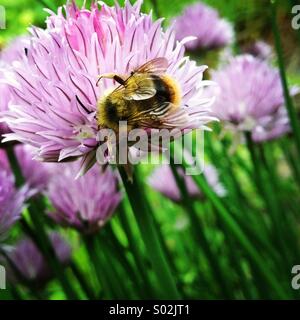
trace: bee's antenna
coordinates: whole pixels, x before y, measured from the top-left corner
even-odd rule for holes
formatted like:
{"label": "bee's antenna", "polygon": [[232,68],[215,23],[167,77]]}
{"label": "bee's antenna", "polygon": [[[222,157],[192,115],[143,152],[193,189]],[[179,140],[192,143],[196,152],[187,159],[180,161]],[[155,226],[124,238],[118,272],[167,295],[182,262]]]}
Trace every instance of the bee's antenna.
{"label": "bee's antenna", "polygon": [[100,81],[103,77],[104,76],[100,76],[97,81],[96,84],[97,88],[98,86]]}
{"label": "bee's antenna", "polygon": [[124,79],[123,79],[119,76],[113,73],[106,73],[108,74],[104,74],[100,75],[98,80],[97,81],[96,85],[97,87],[101,79],[105,78],[114,80],[115,81],[121,85],[125,85],[125,83]]}

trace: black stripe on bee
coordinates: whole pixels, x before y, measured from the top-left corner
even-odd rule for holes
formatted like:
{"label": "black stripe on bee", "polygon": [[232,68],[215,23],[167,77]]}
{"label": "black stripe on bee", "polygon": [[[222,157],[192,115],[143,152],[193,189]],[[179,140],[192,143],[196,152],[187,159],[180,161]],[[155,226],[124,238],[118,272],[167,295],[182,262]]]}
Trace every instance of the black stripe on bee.
{"label": "black stripe on bee", "polygon": [[151,77],[152,82],[153,80],[154,87],[156,91],[156,100],[157,98],[159,102],[171,102],[172,97],[168,86],[166,84],[159,76],[153,75]]}
{"label": "black stripe on bee", "polygon": [[119,118],[117,108],[115,104],[110,101],[108,98],[105,104],[105,108],[108,121],[113,122],[118,122],[119,120]]}

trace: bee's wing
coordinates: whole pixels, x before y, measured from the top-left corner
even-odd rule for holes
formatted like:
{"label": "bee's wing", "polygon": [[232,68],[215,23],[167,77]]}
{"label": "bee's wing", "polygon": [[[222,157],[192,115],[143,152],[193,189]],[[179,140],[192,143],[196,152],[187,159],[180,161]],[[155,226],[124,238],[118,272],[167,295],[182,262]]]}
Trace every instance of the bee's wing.
{"label": "bee's wing", "polygon": [[157,91],[156,90],[151,79],[151,78],[146,75],[140,78],[134,75],[133,74],[130,81],[125,82],[124,96],[123,96],[125,100],[133,100],[137,101],[150,99],[150,98],[154,97]]}
{"label": "bee's wing", "polygon": [[[134,71],[132,73],[130,77],[126,79],[124,85],[118,87],[115,91],[122,91],[124,99],[129,100],[137,100],[135,101],[145,100],[149,99],[155,96],[156,91],[151,80],[151,75],[158,75],[166,72],[168,65],[168,61],[164,58],[160,57],[149,61]],[[144,76],[138,76],[139,74]]]}
{"label": "bee's wing", "polygon": [[162,57],[158,57],[158,58],[153,59],[144,64],[135,70],[134,73],[142,73],[155,74],[159,75],[166,72],[166,71],[168,67],[168,61],[167,59]]}
{"label": "bee's wing", "polygon": [[180,127],[179,128],[183,127],[187,124],[188,120],[188,116],[187,112],[183,109],[178,109],[178,107],[168,102],[155,105],[153,108],[132,114],[128,121],[128,125],[136,125],[139,127],[160,129],[164,128],[169,129]]}
{"label": "bee's wing", "polygon": [[113,92],[114,93],[118,93],[123,99],[128,100],[133,100],[137,101],[150,99],[150,98],[154,97],[156,93],[156,88],[155,90],[152,80],[151,82],[151,77],[146,75],[142,77],[138,77],[134,74],[128,78],[125,82],[124,85],[122,85],[116,88]]}

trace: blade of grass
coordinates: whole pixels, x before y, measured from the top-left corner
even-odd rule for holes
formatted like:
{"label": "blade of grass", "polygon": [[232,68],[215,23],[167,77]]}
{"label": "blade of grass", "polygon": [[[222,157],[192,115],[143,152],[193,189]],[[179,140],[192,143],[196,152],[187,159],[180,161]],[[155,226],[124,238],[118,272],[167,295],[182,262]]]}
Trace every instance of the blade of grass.
{"label": "blade of grass", "polygon": [[[239,243],[243,248],[245,252],[257,267],[262,276],[269,285],[271,290],[276,293],[279,298],[287,298],[288,296],[282,287],[278,283],[276,276],[269,268],[265,262],[264,258],[260,256],[259,252],[256,249],[233,218],[230,212],[224,206],[222,202],[218,197],[211,189],[205,180],[202,175],[192,175],[193,179],[199,188],[211,202],[219,216],[227,226],[230,231],[234,236]],[[187,168],[189,166],[183,158],[183,168]],[[174,154],[174,147],[171,143],[171,155]]]}

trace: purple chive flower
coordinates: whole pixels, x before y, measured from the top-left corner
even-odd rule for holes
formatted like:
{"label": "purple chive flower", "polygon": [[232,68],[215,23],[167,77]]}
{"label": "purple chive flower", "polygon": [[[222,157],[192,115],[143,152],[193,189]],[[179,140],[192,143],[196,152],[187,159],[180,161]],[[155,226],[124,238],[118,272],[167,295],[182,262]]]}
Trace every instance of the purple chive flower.
{"label": "purple chive flower", "polygon": [[214,9],[202,3],[197,3],[186,8],[184,12],[181,16],[177,17],[175,22],[176,38],[180,41],[189,36],[193,36],[197,38],[193,41],[189,42],[185,44],[187,51],[204,50],[216,48],[221,48],[231,44],[234,38],[234,33],[232,25],[224,19],[220,19],[218,12]]}
{"label": "purple chive flower", "polygon": [[[218,118],[226,122],[230,128],[240,131],[247,131],[252,133],[252,139],[256,142],[261,142],[279,137],[289,131],[290,129],[288,116],[284,104],[284,97],[279,72],[264,61],[249,55],[241,55],[230,60],[229,64],[220,70],[212,73],[212,79],[218,84],[215,103],[213,105],[213,111]],[[293,89],[290,93],[295,94],[297,90]]]}
{"label": "purple chive flower", "polygon": [[[3,111],[7,110],[10,97],[11,94],[8,85],[4,84],[0,82],[0,108],[0,112]],[[1,144],[2,136],[2,135],[10,132],[10,131],[6,123],[1,121],[1,114],[0,116],[0,142]],[[4,76],[4,71],[3,71],[0,66],[0,81]]]}
{"label": "purple chive flower", "polygon": [[96,165],[83,176],[75,180],[74,178],[79,166],[78,162],[73,163],[63,164],[55,167],[51,181],[49,185],[48,195],[53,205],[55,210],[49,214],[54,221],[61,225],[74,228],[85,234],[93,233],[100,229],[111,216],[113,214],[121,199],[121,194],[118,190],[118,178],[114,172],[108,168],[103,172],[100,166]]}
{"label": "purple chive flower", "polygon": [[1,149],[0,152],[0,240],[3,240],[6,236],[8,231],[13,225],[20,217],[26,196],[26,188],[22,188],[21,190],[17,191],[14,185],[14,177],[8,169],[7,163],[5,159],[5,155]]}
{"label": "purple chive flower", "polygon": [[83,163],[87,166],[91,164],[98,144],[96,137],[99,130],[96,119],[97,103],[107,90],[114,87],[113,81],[103,80],[98,88],[96,84],[100,74],[113,72],[126,75],[139,66],[157,57],[165,57],[168,63],[167,73],[178,82],[181,92],[181,106],[178,113],[187,113],[185,125],[179,128],[203,128],[204,124],[212,120],[210,113],[211,99],[202,97],[203,87],[209,83],[202,80],[206,66],[196,66],[196,63],[184,56],[184,44],[188,39],[176,42],[173,28],[162,31],[161,20],[153,22],[151,16],[140,12],[142,1],[137,1],[133,6],[127,0],[123,9],[117,3],[113,8],[103,4],[99,7],[94,3],[90,9],[78,9],[73,2],[65,7],[66,16],[63,12],[63,8],[58,8],[58,14],[51,13],[47,20],[47,27],[45,31],[35,27],[31,29],[31,41],[27,55],[13,67],[13,73],[8,75],[15,102],[5,114],[5,118],[14,133],[7,135],[5,141],[16,140],[32,145],[37,148],[37,156],[44,161],[64,161],[83,156]]}
{"label": "purple chive flower", "polygon": [[0,169],[1,171],[5,170],[9,172],[10,170],[10,166],[6,153],[3,149],[0,149]]}
{"label": "purple chive flower", "polygon": [[271,46],[267,43],[263,41],[256,41],[243,49],[243,52],[247,54],[251,54],[253,56],[263,60],[267,60],[271,58],[272,56],[273,51]]}
{"label": "purple chive flower", "polygon": [[50,168],[51,164],[46,164],[41,162],[34,159],[35,149],[28,145],[19,144],[14,147],[15,152],[23,174],[26,184],[31,191],[32,195],[43,192],[46,188],[48,184],[50,177]]}
{"label": "purple chive flower", "polygon": [[[24,280],[31,282],[37,286],[43,286],[46,282],[50,280],[53,275],[52,271],[50,267],[42,254],[35,244],[30,238],[25,238],[20,241],[16,245],[12,250],[8,252],[8,256],[11,261],[17,269],[20,274]],[[60,263],[65,266],[67,266],[71,260],[71,248],[69,244],[57,233],[51,233],[50,236],[50,240]],[[23,279],[18,279],[18,275],[10,268],[9,263],[7,263],[9,272],[8,275],[11,280],[14,281],[22,280]]]}
{"label": "purple chive flower", "polygon": [[[154,171],[150,177],[149,176],[148,182],[154,189],[161,193],[166,197],[176,202],[181,202],[181,195],[174,176],[172,170],[169,165],[163,165],[154,170]],[[218,196],[222,197],[226,195],[226,191],[221,183],[220,184],[218,173],[214,166],[210,165],[205,165],[203,173],[208,183]],[[185,175],[182,169],[178,169],[178,172],[181,177],[184,177],[185,184],[190,198],[201,199],[203,198],[203,195],[193,180],[192,176]]]}
{"label": "purple chive flower", "polygon": [[[9,44],[9,46],[4,49],[0,52],[0,111],[4,111],[8,109],[8,106],[13,96],[12,95],[10,87],[4,82],[4,75],[6,71],[10,69],[14,61],[21,60],[23,55],[25,54],[25,49],[28,44],[26,37],[19,37]],[[10,132],[9,128],[5,123],[1,121],[1,115],[0,117],[0,142],[1,140],[1,136],[6,133]]]}
{"label": "purple chive flower", "polygon": [[[14,151],[16,155],[18,161],[25,181],[28,192],[28,197],[35,195],[44,191],[48,184],[50,176],[51,164],[46,164],[39,161],[33,159],[34,155],[34,149],[30,145],[19,144],[14,147]],[[4,150],[0,150],[0,168],[4,168],[11,173],[11,169],[6,154]]]}

